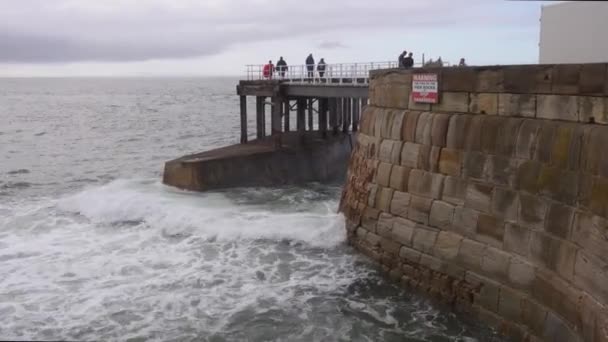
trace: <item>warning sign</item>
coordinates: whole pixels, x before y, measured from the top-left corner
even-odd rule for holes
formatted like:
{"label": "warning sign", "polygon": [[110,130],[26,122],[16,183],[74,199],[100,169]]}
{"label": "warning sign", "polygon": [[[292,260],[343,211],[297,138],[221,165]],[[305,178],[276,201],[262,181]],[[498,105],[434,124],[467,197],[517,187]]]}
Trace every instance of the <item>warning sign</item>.
{"label": "warning sign", "polygon": [[412,101],[420,103],[438,103],[438,79],[437,74],[413,74],[412,87]]}

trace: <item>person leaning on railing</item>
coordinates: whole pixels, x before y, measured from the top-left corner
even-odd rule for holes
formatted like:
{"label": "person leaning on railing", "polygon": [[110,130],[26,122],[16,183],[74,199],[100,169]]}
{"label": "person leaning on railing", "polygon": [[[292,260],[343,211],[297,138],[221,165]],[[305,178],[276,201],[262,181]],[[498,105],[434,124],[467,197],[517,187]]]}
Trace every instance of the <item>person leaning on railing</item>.
{"label": "person leaning on railing", "polygon": [[282,79],[283,78],[285,77],[285,74],[288,69],[288,68],[286,61],[283,59],[282,55],[276,65],[276,67]]}
{"label": "person leaning on railing", "polygon": [[317,66],[317,70],[319,74],[319,77],[322,78],[324,77],[326,66],[326,62],[325,64],[324,58],[321,58]]}

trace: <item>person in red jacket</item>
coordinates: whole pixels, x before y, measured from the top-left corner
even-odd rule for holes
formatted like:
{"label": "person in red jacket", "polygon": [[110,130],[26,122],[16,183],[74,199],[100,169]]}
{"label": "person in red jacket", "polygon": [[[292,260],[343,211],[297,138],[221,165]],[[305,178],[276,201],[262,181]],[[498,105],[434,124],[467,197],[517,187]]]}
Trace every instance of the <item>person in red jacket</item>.
{"label": "person in red jacket", "polygon": [[274,65],[273,65],[271,60],[269,60],[268,64],[264,65],[263,70],[263,74],[264,78],[271,79],[274,71]]}

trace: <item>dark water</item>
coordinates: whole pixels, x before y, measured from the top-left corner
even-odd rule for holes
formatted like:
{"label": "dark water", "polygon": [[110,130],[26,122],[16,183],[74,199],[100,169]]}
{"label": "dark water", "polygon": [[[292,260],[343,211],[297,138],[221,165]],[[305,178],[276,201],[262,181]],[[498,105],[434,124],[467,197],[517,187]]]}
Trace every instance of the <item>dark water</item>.
{"label": "dark water", "polygon": [[342,216],[335,214],[340,187],[319,185],[273,189],[244,189],[202,194],[179,191],[160,184],[163,162],[183,154],[237,142],[238,136],[238,98],[234,95],[236,79],[1,79],[0,84],[0,340],[17,339],[227,341],[490,341],[492,335],[488,330],[384,281],[373,265],[346,246]]}

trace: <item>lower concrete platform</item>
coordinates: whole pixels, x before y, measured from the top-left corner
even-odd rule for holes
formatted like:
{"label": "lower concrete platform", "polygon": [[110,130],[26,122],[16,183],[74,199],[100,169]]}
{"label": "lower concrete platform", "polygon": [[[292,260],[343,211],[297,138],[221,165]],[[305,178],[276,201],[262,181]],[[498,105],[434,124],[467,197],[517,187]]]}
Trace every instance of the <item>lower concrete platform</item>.
{"label": "lower concrete platform", "polygon": [[291,132],[259,140],[255,140],[245,144],[238,144],[186,156],[167,162],[164,170],[163,183],[172,186],[187,190],[202,191],[234,187],[269,186],[304,183],[313,181],[324,182],[341,181],[345,179],[350,154],[356,137],[352,134],[336,134],[323,138],[319,132]]}

